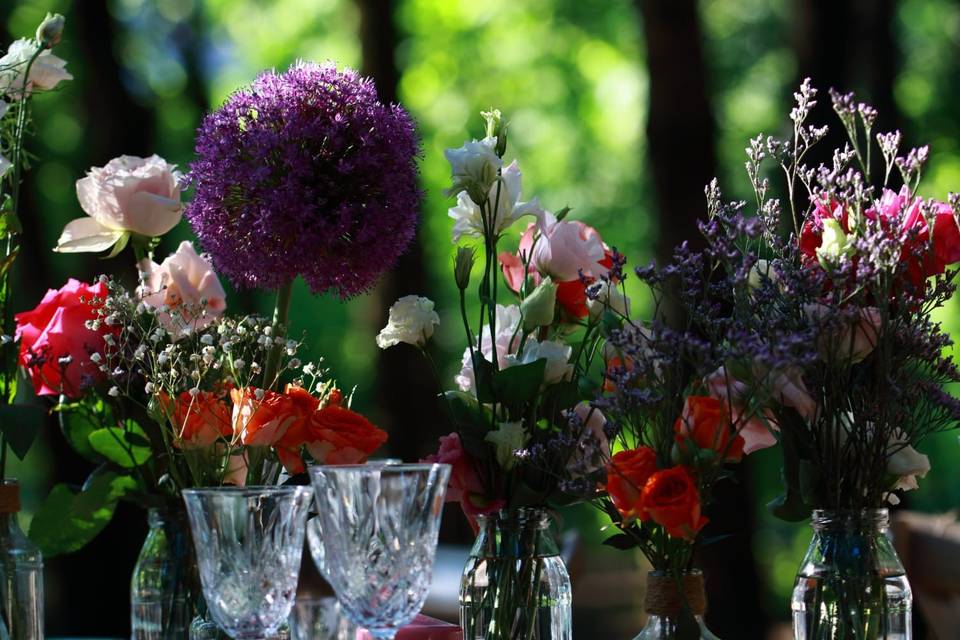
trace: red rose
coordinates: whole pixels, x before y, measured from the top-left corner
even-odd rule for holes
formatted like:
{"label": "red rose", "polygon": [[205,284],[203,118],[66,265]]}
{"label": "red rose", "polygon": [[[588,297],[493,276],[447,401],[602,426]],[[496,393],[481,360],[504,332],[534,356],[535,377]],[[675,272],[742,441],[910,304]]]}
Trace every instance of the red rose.
{"label": "red rose", "polygon": [[676,466],[669,469],[661,470],[650,476],[643,488],[640,500],[642,507],[653,521],[663,526],[668,534],[675,537],[692,540],[708,520],[701,515],[701,507],[699,493],[695,482],[689,471],[684,466]]}
{"label": "red rose", "polygon": [[99,330],[88,329],[87,322],[96,319],[108,292],[103,282],[91,285],[71,279],[59,290],[49,290],[35,309],[17,314],[15,339],[20,340],[19,366],[23,366],[32,381],[36,395],[57,395],[62,393],[72,399],[79,398],[84,390],[104,377],[98,366],[90,360],[91,354],[104,352],[103,336],[115,330],[103,324]]}
{"label": "red rose", "polygon": [[687,450],[687,440],[692,440],[698,449],[713,450],[723,457],[724,461],[737,462],[743,458],[745,443],[743,437],[734,431],[731,421],[731,413],[725,403],[713,397],[703,396],[689,396],[685,402],[682,416],[676,420],[674,427],[676,440],[682,452]]}
{"label": "red rose", "polygon": [[628,520],[635,518],[642,520],[649,519],[641,504],[642,490],[650,477],[657,471],[656,453],[649,447],[640,447],[636,449],[621,451],[614,455],[607,466],[607,479],[606,490],[614,505],[624,518]]}

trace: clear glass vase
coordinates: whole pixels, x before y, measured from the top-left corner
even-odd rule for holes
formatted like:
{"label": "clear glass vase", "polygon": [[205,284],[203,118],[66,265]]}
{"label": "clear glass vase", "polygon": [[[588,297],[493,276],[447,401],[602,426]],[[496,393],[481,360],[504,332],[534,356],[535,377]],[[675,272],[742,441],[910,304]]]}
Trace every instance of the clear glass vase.
{"label": "clear glass vase", "polygon": [[876,509],[855,512],[815,511],[812,518],[813,537],[796,579],[792,599],[794,637],[799,640],[832,640],[838,638],[853,640],[907,640],[911,638],[912,593],[902,565],[889,537],[887,509]]}
{"label": "clear glass vase", "polygon": [[703,575],[700,571],[694,570],[684,574],[679,581],[673,576],[657,571],[648,573],[645,607],[648,616],[646,625],[633,640],[719,640],[707,629],[703,619],[706,603]]}
{"label": "clear glass vase", "polygon": [[43,620],[43,564],[41,552],[25,535],[19,526],[17,515],[20,510],[20,488],[18,480],[0,480],[0,565],[2,569],[2,583],[0,587],[0,605],[2,609],[2,619],[0,623],[0,638],[12,640],[40,640],[44,639]]}
{"label": "clear glass vase", "polygon": [[181,640],[188,637],[191,621],[205,610],[185,508],[171,507],[164,509],[151,509],[148,513],[149,530],[136,563],[131,580],[131,639],[136,640]]}
{"label": "clear glass vase", "polygon": [[521,508],[478,517],[479,532],[462,575],[460,593],[460,620],[465,640],[572,640],[571,586],[569,576],[550,528],[551,521],[548,512],[538,509]]}

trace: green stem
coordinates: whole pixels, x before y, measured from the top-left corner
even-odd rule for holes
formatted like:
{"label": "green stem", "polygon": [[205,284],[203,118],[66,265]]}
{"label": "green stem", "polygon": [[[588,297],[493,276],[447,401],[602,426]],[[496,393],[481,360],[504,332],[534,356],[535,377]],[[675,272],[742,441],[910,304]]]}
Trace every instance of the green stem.
{"label": "green stem", "polygon": [[[263,379],[263,389],[272,389],[276,384],[283,345],[280,342],[280,338],[286,335],[293,288],[292,280],[279,287],[272,320],[274,345],[268,356]],[[281,326],[284,333],[279,332]]]}

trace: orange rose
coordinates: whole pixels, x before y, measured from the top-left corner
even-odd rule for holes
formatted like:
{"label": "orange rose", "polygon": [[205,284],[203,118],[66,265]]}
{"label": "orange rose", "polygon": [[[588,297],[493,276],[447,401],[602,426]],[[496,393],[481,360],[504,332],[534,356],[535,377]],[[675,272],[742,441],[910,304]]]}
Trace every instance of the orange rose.
{"label": "orange rose", "polygon": [[301,455],[301,449],[308,439],[307,423],[311,415],[319,409],[320,400],[300,386],[287,384],[284,395],[289,399],[293,408],[297,415],[296,419],[290,424],[282,437],[278,439],[274,446],[279,459],[289,473],[294,474],[305,472],[305,467]]}
{"label": "orange rose", "polygon": [[387,440],[387,434],[375,426],[360,414],[338,405],[329,404],[314,413],[306,423],[307,437],[306,446],[311,455],[320,464],[350,464],[362,462],[375,450]]}
{"label": "orange rose", "polygon": [[230,394],[234,404],[232,417],[233,433],[243,444],[254,446],[271,446],[284,436],[289,427],[296,422],[300,415],[297,402],[286,395],[267,390],[259,390],[246,387],[239,389],[231,389]]}
{"label": "orange rose", "polygon": [[648,518],[641,505],[641,492],[650,476],[657,471],[656,454],[650,447],[640,447],[636,449],[621,451],[614,455],[607,466],[607,479],[606,490],[616,508],[626,520],[637,518],[644,520]]}
{"label": "orange rose", "polygon": [[662,526],[670,536],[692,540],[708,520],[702,516],[699,493],[695,482],[689,471],[684,466],[676,466],[669,469],[657,471],[649,477],[641,493],[640,502],[642,507],[653,521]]}
{"label": "orange rose", "polygon": [[230,409],[223,401],[222,394],[202,390],[194,396],[185,391],[178,395],[175,401],[171,402],[168,396],[163,395],[160,400],[175,432],[174,445],[184,448],[197,448],[208,447],[221,438],[229,439],[233,432]]}
{"label": "orange rose", "polygon": [[676,419],[674,429],[676,434],[675,438],[682,452],[687,451],[686,440],[692,440],[698,449],[712,450],[722,455],[724,461],[737,462],[743,458],[745,443],[743,437],[734,431],[731,421],[731,414],[725,403],[713,397],[701,396],[689,396],[686,400],[681,418]]}

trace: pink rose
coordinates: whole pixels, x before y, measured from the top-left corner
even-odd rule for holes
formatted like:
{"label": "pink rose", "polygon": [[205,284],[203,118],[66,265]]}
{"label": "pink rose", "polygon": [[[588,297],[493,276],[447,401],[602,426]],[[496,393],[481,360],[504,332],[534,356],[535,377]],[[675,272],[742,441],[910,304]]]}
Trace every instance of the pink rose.
{"label": "pink rose", "polygon": [[440,445],[437,454],[425,457],[423,462],[450,464],[452,469],[446,497],[447,502],[460,502],[462,509],[473,525],[476,516],[499,511],[505,504],[505,500],[488,498],[477,472],[473,461],[463,449],[459,435],[455,432],[439,438]]}
{"label": "pink rose", "polygon": [[[580,273],[589,282],[607,273],[612,264],[606,246],[595,229],[579,221],[557,221],[555,217],[545,212],[538,223],[529,225],[521,238],[517,254],[501,253],[499,259],[507,286],[518,293],[526,277],[531,277],[534,287],[541,282],[543,276],[550,276],[558,286],[556,301],[570,317],[579,318],[588,317],[589,311],[584,282],[580,278]],[[526,272],[522,266],[527,263]]]}
{"label": "pink rose", "polygon": [[103,324],[99,330],[89,329],[85,323],[97,319],[99,309],[107,295],[107,288],[102,282],[91,286],[71,278],[60,290],[49,290],[36,308],[15,315],[16,328],[15,339],[20,341],[19,363],[31,378],[36,395],[57,395],[61,393],[73,399],[79,398],[83,390],[104,377],[99,368],[90,358],[91,354],[103,352],[103,336],[114,331]]}
{"label": "pink rose", "polygon": [[155,154],[147,158],[124,155],[112,160],[105,166],[91,168],[87,176],[77,181],[76,190],[81,207],[88,216],[71,221],[64,229],[55,250],[61,252],[96,252],[110,249],[126,232],[148,237],[162,236],[180,222],[181,212],[179,176],[174,167]]}
{"label": "pink rose", "polygon": [[145,304],[156,309],[164,306],[177,313],[173,316],[166,312],[157,315],[161,323],[167,329],[175,333],[185,326],[190,326],[195,330],[204,328],[216,317],[222,314],[226,307],[225,292],[210,263],[197,253],[189,241],[183,241],[175,253],[170,255],[159,265],[148,259],[141,261],[138,266],[145,275],[143,282],[139,290]]}
{"label": "pink rose", "polygon": [[557,282],[561,282],[579,279],[581,270],[586,278],[595,278],[606,273],[609,267],[600,264],[607,258],[605,246],[598,232],[593,228],[579,221],[557,221],[547,213],[540,225],[541,236],[532,249],[532,263],[542,274],[549,275]]}
{"label": "pink rose", "polygon": [[[858,363],[865,359],[876,348],[882,323],[881,311],[875,307],[865,307],[858,310],[858,318],[839,331],[823,332],[819,344],[819,352],[824,359],[829,359],[832,355],[831,350],[842,350],[842,355],[852,363]],[[831,313],[830,307],[820,304],[809,304],[804,306],[804,311],[808,318],[822,320]]]}

